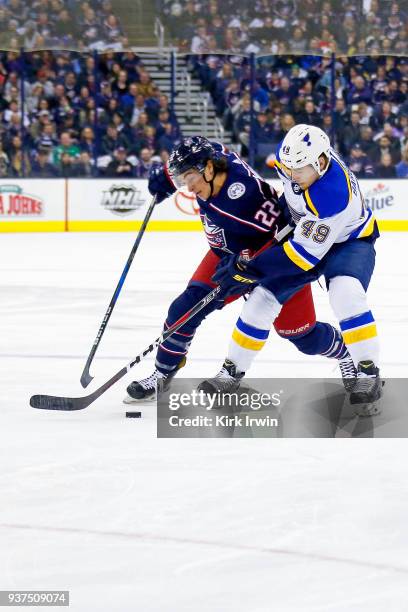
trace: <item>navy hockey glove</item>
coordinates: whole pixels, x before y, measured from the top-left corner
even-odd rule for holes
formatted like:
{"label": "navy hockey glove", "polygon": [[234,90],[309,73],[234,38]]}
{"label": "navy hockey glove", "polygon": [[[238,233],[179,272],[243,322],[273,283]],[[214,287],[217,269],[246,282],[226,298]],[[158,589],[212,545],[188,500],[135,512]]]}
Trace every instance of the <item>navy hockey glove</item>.
{"label": "navy hockey glove", "polygon": [[156,163],[152,165],[149,175],[148,188],[151,195],[156,197],[156,202],[159,203],[172,195],[176,190],[163,163]]}
{"label": "navy hockey glove", "polygon": [[260,277],[248,270],[249,262],[238,255],[228,255],[220,261],[212,278],[214,282],[221,286],[221,295],[224,297],[231,295],[243,294],[252,289],[260,281]]}

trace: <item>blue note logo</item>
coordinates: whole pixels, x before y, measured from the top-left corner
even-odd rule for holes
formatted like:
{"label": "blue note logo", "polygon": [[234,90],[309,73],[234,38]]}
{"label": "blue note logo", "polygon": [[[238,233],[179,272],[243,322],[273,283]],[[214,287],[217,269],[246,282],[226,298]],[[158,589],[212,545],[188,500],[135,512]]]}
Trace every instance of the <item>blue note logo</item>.
{"label": "blue note logo", "polygon": [[386,210],[391,207],[395,204],[395,199],[391,187],[380,182],[374,187],[365,193],[365,202],[368,207],[375,212],[385,209]]}

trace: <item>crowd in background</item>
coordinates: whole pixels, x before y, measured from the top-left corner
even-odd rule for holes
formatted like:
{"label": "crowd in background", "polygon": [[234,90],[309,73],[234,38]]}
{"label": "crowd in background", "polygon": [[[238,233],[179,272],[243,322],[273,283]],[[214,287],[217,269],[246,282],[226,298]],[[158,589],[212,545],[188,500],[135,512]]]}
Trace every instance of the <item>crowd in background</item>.
{"label": "crowd in background", "polygon": [[114,11],[114,0],[85,0],[81,2],[74,0],[0,0],[0,49],[18,50],[22,48],[28,50],[50,48],[72,48],[78,50],[89,49],[102,50],[108,48],[115,50],[120,50],[127,47],[127,42],[120,21]]}
{"label": "crowd in background", "polygon": [[[266,173],[265,159],[292,126],[298,123],[309,123],[321,127],[332,139],[334,146],[349,163],[358,177],[408,177],[408,58],[385,56],[376,58],[364,56],[337,59],[335,66],[335,87],[332,93],[332,59],[313,56],[275,56],[261,58],[257,63],[254,97],[255,116],[253,138],[256,154],[256,167]],[[211,93],[218,115],[222,118],[225,128],[231,130],[244,156],[248,153],[250,140],[251,108],[250,92],[251,84],[249,60],[238,56],[205,55],[190,59],[204,87]],[[332,114],[333,100],[335,106]]]}
{"label": "crowd in background", "polygon": [[407,54],[407,27],[408,7],[406,1],[397,0],[229,0],[168,0],[163,2],[162,18],[170,37],[182,51],[196,53],[214,53],[217,49],[230,53],[296,54],[334,52],[349,54]]}
{"label": "crowd in background", "polygon": [[[290,128],[297,123],[311,123],[325,130],[358,177],[408,177],[408,110],[407,5],[392,0],[346,0],[342,2],[321,0],[255,0],[251,3],[229,0],[170,0],[164,3],[163,13],[167,30],[190,55],[190,67],[212,97],[217,114],[244,157],[253,150],[257,169],[266,173],[270,171],[265,161]],[[132,52],[106,51],[106,46],[122,47],[127,44],[111,0],[0,0],[0,22],[6,26],[0,30],[0,53],[0,177],[97,176],[146,178],[153,162],[165,160],[182,135],[169,98],[160,92],[139,56]],[[248,53],[266,53],[257,58],[254,97],[255,115],[251,114],[251,73]],[[79,51],[35,51],[20,53],[20,49],[72,45]],[[334,89],[331,51],[336,51]],[[250,139],[251,118],[253,122],[253,135]],[[220,47],[229,54],[216,53]]]}
{"label": "crowd in background", "polygon": [[[147,178],[152,162],[167,159],[169,153],[180,138],[179,124],[170,107],[168,97],[160,92],[137,55],[131,52],[120,54],[109,52],[98,56],[64,52],[34,52],[21,55],[15,51],[0,53],[0,176],[31,177],[62,176],[98,176]],[[21,78],[22,66],[24,71],[24,84]]]}

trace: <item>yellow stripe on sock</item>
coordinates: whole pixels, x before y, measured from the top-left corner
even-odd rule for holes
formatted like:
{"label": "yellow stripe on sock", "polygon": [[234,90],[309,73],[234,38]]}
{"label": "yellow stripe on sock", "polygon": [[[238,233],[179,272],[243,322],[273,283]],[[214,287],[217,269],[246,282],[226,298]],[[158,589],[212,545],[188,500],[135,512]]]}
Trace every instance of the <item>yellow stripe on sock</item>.
{"label": "yellow stripe on sock", "polygon": [[355,330],[351,330],[343,333],[343,337],[345,344],[350,344],[355,343],[372,338],[377,336],[377,331],[376,324],[374,323],[361,328]]}
{"label": "yellow stripe on sock", "polygon": [[266,341],[259,340],[255,340],[248,337],[243,334],[237,329],[235,328],[233,333],[232,338],[239,346],[243,348],[252,350],[257,351],[261,350],[265,344]]}

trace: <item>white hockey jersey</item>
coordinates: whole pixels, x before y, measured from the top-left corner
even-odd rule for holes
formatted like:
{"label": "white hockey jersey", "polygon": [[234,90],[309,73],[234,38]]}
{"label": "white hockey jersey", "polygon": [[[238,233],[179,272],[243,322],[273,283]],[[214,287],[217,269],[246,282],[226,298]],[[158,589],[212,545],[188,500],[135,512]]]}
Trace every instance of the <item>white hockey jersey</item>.
{"label": "white hockey jersey", "polygon": [[323,176],[314,183],[307,190],[302,191],[299,185],[291,181],[284,173],[279,154],[280,148],[277,153],[275,165],[284,187],[284,195],[291,214],[296,226],[293,237],[283,245],[286,255],[298,266],[304,270],[314,268],[335,243],[341,243],[351,239],[367,237],[373,233],[376,227],[373,213],[365,204],[356,178],[335,151],[331,149],[332,158],[328,169]]}

